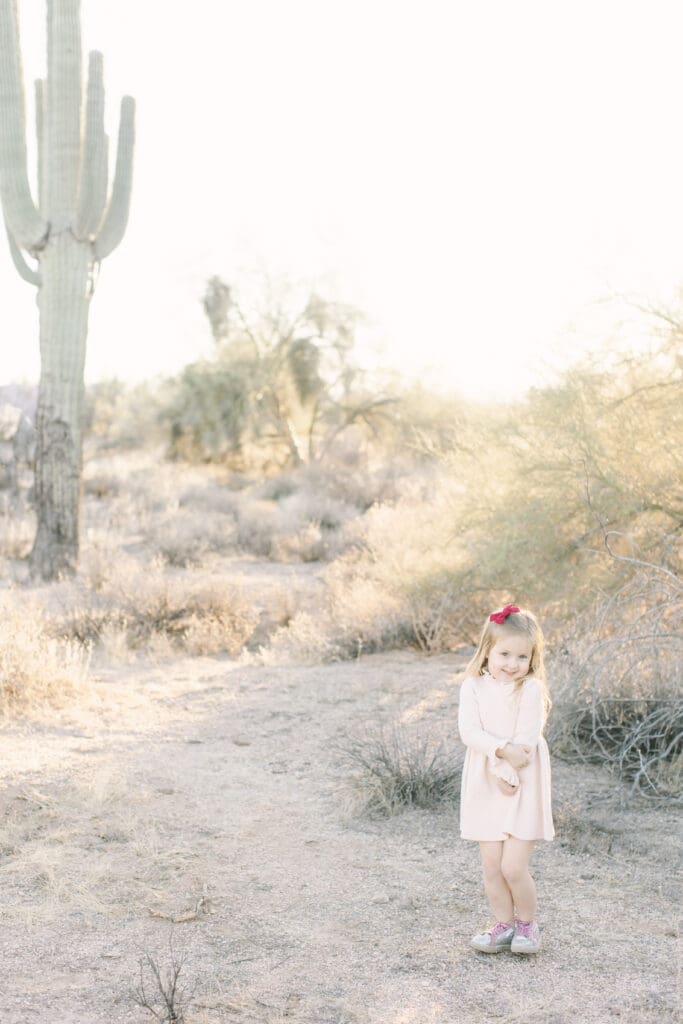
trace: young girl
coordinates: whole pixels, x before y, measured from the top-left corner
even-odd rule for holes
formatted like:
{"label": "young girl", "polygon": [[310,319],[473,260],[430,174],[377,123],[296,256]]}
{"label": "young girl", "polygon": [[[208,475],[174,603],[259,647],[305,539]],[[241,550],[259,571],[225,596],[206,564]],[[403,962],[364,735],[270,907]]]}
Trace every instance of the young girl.
{"label": "young girl", "polygon": [[496,922],[489,930],[472,938],[471,945],[479,951],[495,953],[505,950],[526,954],[537,953],[541,939],[536,921],[536,890],[527,866],[536,840],[553,840],[554,834],[551,807],[551,774],[548,748],[541,731],[550,706],[543,662],[543,637],[537,621],[531,612],[509,605],[490,615],[482,632],[477,650],[468,666],[461,690],[458,725],[461,738],[467,748],[462,777],[460,822],[462,838],[479,842],[486,895]]}

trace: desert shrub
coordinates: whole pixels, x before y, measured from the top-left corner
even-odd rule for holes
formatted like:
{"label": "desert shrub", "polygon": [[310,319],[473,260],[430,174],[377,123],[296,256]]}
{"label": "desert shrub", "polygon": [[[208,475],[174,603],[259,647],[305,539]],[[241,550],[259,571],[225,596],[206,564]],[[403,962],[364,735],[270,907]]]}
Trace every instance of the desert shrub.
{"label": "desert shrub", "polygon": [[[110,500],[107,507],[108,520],[141,535],[148,548],[159,555],[170,565],[185,566],[200,564],[210,554],[244,553],[278,561],[314,561],[333,558],[351,542],[344,533],[345,526],[362,513],[358,507],[313,485],[306,469],[255,481],[210,467],[175,467],[171,464],[137,466],[129,461],[128,469],[112,467],[112,473],[122,478],[118,497]],[[98,521],[91,511],[88,522]]]}
{"label": "desert shrub", "polygon": [[477,436],[480,425],[484,430],[493,410],[478,405],[455,394],[436,393],[418,383],[395,380],[391,389],[397,400],[392,406],[390,418],[384,427],[382,436],[383,446],[401,461],[409,454],[412,461],[422,464],[433,460],[437,464],[442,460],[444,453],[456,450],[473,451],[477,446]]}
{"label": "desert shrub", "polygon": [[160,386],[152,382],[129,385],[116,378],[87,385],[85,394],[84,433],[87,445],[96,449],[116,448],[123,449],[137,449],[154,444],[159,444],[163,437],[163,429],[159,423],[162,403],[162,392]]}
{"label": "desert shrub", "polygon": [[[281,561],[330,561],[358,543],[358,533],[352,527],[353,521],[378,502],[394,501],[400,494],[414,493],[417,477],[410,457],[383,458],[379,447],[372,462],[368,458],[368,428],[364,413],[359,420],[342,417],[343,431],[334,429],[325,442],[326,458],[312,460],[292,471],[254,481],[233,472],[218,483],[215,478],[187,480],[188,466],[168,466],[155,452],[114,454],[106,461],[90,453],[84,472],[86,496],[99,499],[99,509],[90,501],[85,521],[98,531],[109,527],[127,529],[171,565],[180,567],[201,564],[209,553],[227,553],[233,550]],[[209,444],[209,458],[223,458],[220,435],[232,445],[234,438],[224,426],[203,428],[204,417],[211,419],[213,409],[237,415],[239,408],[221,386],[222,354],[215,359],[187,370],[187,417],[197,417],[197,436],[191,423],[182,432],[182,444]],[[346,329],[341,326],[345,312],[311,299],[302,322],[319,324],[333,348]],[[104,428],[125,390],[114,381],[94,394],[102,406],[95,435],[104,437]],[[205,371],[211,378],[212,398],[203,398],[194,386]],[[220,319],[216,321],[217,341],[222,345],[230,333]],[[238,362],[244,345],[237,339],[230,359]],[[426,493],[431,482],[420,479]],[[224,513],[224,520],[214,519],[213,513]],[[239,490],[232,487],[232,479],[238,480]],[[427,630],[426,646],[433,644]],[[188,457],[205,457],[188,451]],[[242,454],[251,440],[242,443]]]}
{"label": "desert shrub", "polygon": [[165,463],[159,449],[150,448],[134,451],[111,451],[104,454],[87,451],[84,460],[83,480],[84,486],[83,523],[86,542],[89,531],[134,536],[145,530],[154,515],[161,515],[178,507],[178,490],[185,482],[182,474],[173,474],[173,467]]}
{"label": "desert shrub", "polygon": [[412,586],[406,588],[404,599],[409,614],[415,645],[426,654],[454,649],[476,627],[473,621],[473,606],[468,595],[463,594],[456,577],[447,571],[437,571],[419,580]]}
{"label": "desert shrub", "polygon": [[60,634],[83,643],[95,643],[114,631],[124,635],[127,650],[143,650],[153,646],[157,651],[182,651],[194,655],[224,652],[235,655],[240,652],[258,624],[260,615],[253,603],[236,588],[218,581],[190,580],[167,575],[159,562],[143,568],[131,559],[120,561],[113,575],[104,579],[98,578],[98,589],[90,588],[85,579],[74,583],[61,595],[62,611],[56,618],[53,627]]}
{"label": "desert shrub", "polygon": [[107,499],[119,495],[121,490],[121,481],[112,473],[103,472],[95,473],[85,471],[83,477],[83,491],[85,495],[92,496],[98,499]]}
{"label": "desert shrub", "polygon": [[272,552],[279,516],[277,506],[271,502],[258,500],[247,495],[237,510],[236,525],[237,530],[236,545],[240,551],[250,553],[263,558],[270,558]]}
{"label": "desert shrub", "polygon": [[109,530],[90,526],[85,529],[82,539],[79,560],[79,575],[84,587],[91,591],[97,592],[106,589],[112,579],[124,566],[130,564],[130,557],[123,554],[117,537]]}
{"label": "desert shrub", "polygon": [[35,514],[22,495],[0,494],[0,557],[11,559],[23,559],[27,557],[33,544],[35,529]]}
{"label": "desert shrub", "polygon": [[[209,556],[242,553],[284,562],[330,560],[355,541],[344,528],[362,513],[357,506],[316,486],[306,468],[270,478],[250,480],[217,467],[181,465],[165,462],[152,451],[112,455],[105,463],[100,457],[91,458],[86,468],[86,494],[95,496],[100,493],[107,498],[85,503],[85,539],[82,562],[88,565],[96,557],[92,549],[114,530],[129,535],[171,566],[182,567],[204,564]],[[117,558],[108,543],[108,557]]]}
{"label": "desert shrub", "polygon": [[88,682],[89,647],[70,640],[58,639],[53,636],[48,619],[38,607],[23,602],[14,604],[10,595],[0,602],[0,618],[3,626],[0,632],[0,714],[30,711],[62,703],[83,691]]}
{"label": "desert shrub", "polygon": [[317,562],[322,560],[327,556],[329,551],[325,538],[325,532],[318,522],[310,521],[292,535],[286,536],[275,543],[272,548],[272,555],[274,559],[280,562],[298,561],[303,562]]}
{"label": "desert shrub", "polygon": [[122,471],[124,475],[124,482],[122,486],[130,505],[142,524],[153,514],[164,514],[176,510],[179,505],[179,492],[186,483],[187,473],[178,473],[178,469],[163,458],[163,452],[153,449],[148,449],[139,454],[137,459],[122,459]]}
{"label": "desert shrub", "polygon": [[297,490],[280,498],[277,503],[282,523],[281,529],[287,530],[288,524],[296,526],[317,522],[324,529],[331,531],[338,529],[357,514],[359,510],[347,501],[330,496],[323,491],[315,490],[305,480],[303,485]]}
{"label": "desert shrub", "polygon": [[287,474],[284,479],[298,481],[297,489],[324,496],[329,500],[339,501],[363,513],[376,504],[393,503],[406,493],[414,494],[417,487],[423,487],[425,495],[431,493],[433,476],[419,459],[405,452],[394,454],[381,445],[369,447],[362,435],[349,432],[331,448],[325,459],[302,467],[294,474]]}
{"label": "desert shrub", "polygon": [[[349,652],[341,646],[327,617],[319,613],[313,614],[303,609],[295,612],[267,638],[267,643],[258,650],[257,658],[260,663],[268,665],[287,664],[313,664],[337,661],[350,656]],[[361,654],[358,649],[355,654]]]}
{"label": "desert shrub", "polygon": [[[408,498],[394,505],[374,506],[361,518],[348,523],[344,531],[344,542],[349,548],[333,561],[323,574],[324,588],[314,623],[305,610],[295,615],[288,627],[275,633],[265,654],[269,660],[310,660],[323,655],[326,660],[352,657],[395,647],[413,646],[430,654],[451,649],[478,630],[483,612],[480,596],[473,598],[462,570],[462,555],[452,535],[450,482],[445,482],[429,502]],[[307,656],[306,644],[313,645]]]}
{"label": "desert shrub", "polygon": [[459,795],[462,761],[459,755],[431,737],[411,734],[405,728],[395,727],[391,730],[370,731],[338,741],[336,748],[351,770],[347,791],[349,806],[354,812],[377,816],[391,816],[410,808],[434,809],[445,802],[454,807]]}
{"label": "desert shrub", "polygon": [[171,566],[184,567],[201,564],[208,555],[216,553],[222,554],[235,550],[237,535],[234,519],[230,516],[215,512],[210,516],[203,512],[179,508],[173,512],[151,518],[145,532],[145,538],[149,546],[161,556],[165,563]]}
{"label": "desert shrub", "polygon": [[683,667],[683,584],[669,570],[640,564],[638,572],[619,591],[599,603],[574,624],[575,635],[563,638],[560,654],[554,660],[552,674],[556,696],[549,734],[555,752],[567,759],[605,765],[630,785],[629,793],[683,799],[683,700],[680,696],[680,680]]}
{"label": "desert shrub", "polygon": [[603,698],[592,699],[588,704],[564,709],[561,734],[555,733],[554,749],[569,758],[610,767],[623,779],[630,783],[630,792],[646,795],[673,797],[683,801],[683,700],[672,698]]}
{"label": "desert shrub", "polygon": [[592,607],[569,623],[565,635],[558,636],[558,644],[564,652],[559,669],[558,687],[562,695],[582,692],[597,698],[620,696],[634,699],[676,696],[683,660],[683,633],[680,627],[683,616],[683,582],[667,570],[654,566],[642,565],[617,592],[595,601]]}
{"label": "desert shrub", "polygon": [[128,540],[145,545],[152,557],[159,554],[168,564],[182,566],[200,563],[208,552],[226,553],[234,549],[234,506],[241,496],[228,487],[228,476],[211,468],[172,464],[166,461],[158,448],[146,450],[108,453],[107,457],[91,453],[85,463],[84,478],[86,499],[83,510],[84,530],[83,559],[90,560],[91,538],[119,535]]}
{"label": "desert shrub", "polygon": [[139,979],[131,994],[135,1004],[148,1012],[161,1024],[185,1024],[194,988],[188,989],[180,981],[180,976],[187,961],[187,953],[175,954],[171,938],[171,955],[170,962],[164,969],[156,958],[147,951],[139,960]]}
{"label": "desert shrub", "polygon": [[269,489],[261,484],[240,493],[240,500],[233,504],[236,528],[235,547],[243,552],[278,561],[314,561],[330,559],[344,547],[343,526],[359,514],[357,509],[345,502],[311,490],[304,479],[297,490],[286,489],[281,492],[276,488],[279,498],[262,497],[263,490],[268,495]]}
{"label": "desert shrub", "polygon": [[287,625],[275,631],[266,650],[261,652],[261,658],[268,663],[310,663],[341,660],[379,651],[409,645],[411,637],[411,625],[394,590],[387,591],[378,580],[366,578],[356,570],[357,554],[338,559],[324,577],[325,588],[315,615],[303,610],[296,613]]}
{"label": "desert shrub", "polygon": [[683,477],[683,378],[673,350],[668,342],[649,354],[627,357],[608,357],[570,369],[554,384],[532,390],[525,401],[495,410],[484,420],[472,421],[457,442],[443,452],[444,466],[463,486],[453,509],[453,522],[481,589],[501,589],[528,603],[564,602],[570,612],[591,605],[597,592],[614,592],[630,578],[630,567],[603,557],[605,531],[620,531],[623,545],[637,549],[641,557],[674,570],[680,570],[680,545],[670,543],[683,524],[683,493],[670,483]]}
{"label": "desert shrub", "polygon": [[218,480],[211,476],[205,476],[202,480],[184,487],[179,491],[178,502],[180,508],[198,509],[205,513],[215,513],[236,518],[236,509],[242,498],[241,491],[247,488],[250,482],[247,478],[231,473],[227,477]]}

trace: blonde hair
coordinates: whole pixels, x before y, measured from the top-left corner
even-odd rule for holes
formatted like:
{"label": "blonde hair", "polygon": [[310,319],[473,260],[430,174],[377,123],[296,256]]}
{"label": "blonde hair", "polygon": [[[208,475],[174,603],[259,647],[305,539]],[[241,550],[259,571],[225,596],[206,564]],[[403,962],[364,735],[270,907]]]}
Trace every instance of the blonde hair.
{"label": "blonde hair", "polygon": [[[525,609],[518,610],[520,611],[509,613],[502,624],[487,618],[481,633],[476,651],[465,671],[465,677],[482,675],[487,665],[489,653],[494,644],[507,635],[524,636],[531,642],[531,654],[528,675],[538,680],[541,688],[544,707],[544,717],[546,719],[552,704],[547,684],[543,653],[544,649],[544,640],[541,628],[533,613]],[[522,689],[523,679],[516,683],[516,690]]]}

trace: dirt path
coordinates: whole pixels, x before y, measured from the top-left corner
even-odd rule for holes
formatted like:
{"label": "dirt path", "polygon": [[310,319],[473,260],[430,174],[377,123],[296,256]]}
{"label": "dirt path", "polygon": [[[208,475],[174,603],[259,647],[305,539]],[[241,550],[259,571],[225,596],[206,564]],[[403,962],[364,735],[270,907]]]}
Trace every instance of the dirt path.
{"label": "dirt path", "polygon": [[620,810],[610,781],[597,772],[554,764],[558,841],[539,845],[535,860],[546,948],[536,960],[471,954],[466,942],[487,920],[475,845],[459,841],[456,813],[413,811],[382,822],[346,816],[341,786],[347,773],[332,741],[370,724],[403,722],[443,736],[453,731],[457,702],[453,660],[396,653],[320,668],[265,668],[203,657],[109,672],[87,710],[62,714],[50,726],[8,724],[2,729],[3,819],[0,854],[3,897],[1,1024],[93,1024],[153,1020],[130,1000],[142,950],[154,954],[163,968],[170,961],[169,940],[188,957],[181,976],[196,986],[188,1022],[306,1022],[312,1024],[418,1024],[534,1020],[535,1024],[672,1021],[676,1019],[676,964],[680,882],[673,874],[680,818],[644,807]]}

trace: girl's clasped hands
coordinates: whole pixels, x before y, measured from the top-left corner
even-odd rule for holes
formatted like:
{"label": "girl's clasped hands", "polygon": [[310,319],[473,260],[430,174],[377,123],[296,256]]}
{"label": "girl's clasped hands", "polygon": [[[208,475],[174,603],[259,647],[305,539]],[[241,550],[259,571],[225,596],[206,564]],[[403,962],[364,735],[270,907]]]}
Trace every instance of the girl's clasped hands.
{"label": "girl's clasped hands", "polygon": [[528,766],[531,760],[531,747],[520,744],[507,743],[502,749],[500,756],[509,762],[516,771]]}
{"label": "girl's clasped hands", "polygon": [[[507,743],[504,747],[496,751],[497,756],[504,758],[517,771],[527,766],[531,760],[531,747],[520,744]],[[502,793],[506,795],[512,795],[517,791],[518,787],[513,785],[502,778],[496,778],[497,784]]]}

